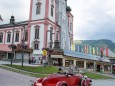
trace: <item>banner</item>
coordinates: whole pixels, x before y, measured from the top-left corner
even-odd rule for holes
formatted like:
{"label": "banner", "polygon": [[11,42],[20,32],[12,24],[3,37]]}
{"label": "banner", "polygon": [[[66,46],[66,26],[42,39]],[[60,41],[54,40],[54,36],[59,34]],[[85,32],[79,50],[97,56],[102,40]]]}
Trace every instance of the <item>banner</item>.
{"label": "banner", "polygon": [[108,48],[106,48],[106,57],[108,57]]}
{"label": "banner", "polygon": [[103,57],[104,52],[104,48],[102,46],[101,48],[101,57]]}
{"label": "banner", "polygon": [[92,46],[89,46],[89,54],[92,54]]}
{"label": "banner", "polygon": [[75,51],[75,45],[73,43],[71,46],[71,50]]}
{"label": "banner", "polygon": [[93,47],[93,54],[95,54],[95,47]]}

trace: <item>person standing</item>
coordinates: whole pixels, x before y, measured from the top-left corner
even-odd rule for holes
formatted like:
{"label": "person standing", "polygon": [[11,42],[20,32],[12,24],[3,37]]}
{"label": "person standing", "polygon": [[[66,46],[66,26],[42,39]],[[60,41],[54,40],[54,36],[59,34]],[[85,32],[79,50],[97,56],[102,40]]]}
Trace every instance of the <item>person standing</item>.
{"label": "person standing", "polygon": [[69,68],[70,69],[70,73],[73,73],[75,71],[75,67],[71,62]]}

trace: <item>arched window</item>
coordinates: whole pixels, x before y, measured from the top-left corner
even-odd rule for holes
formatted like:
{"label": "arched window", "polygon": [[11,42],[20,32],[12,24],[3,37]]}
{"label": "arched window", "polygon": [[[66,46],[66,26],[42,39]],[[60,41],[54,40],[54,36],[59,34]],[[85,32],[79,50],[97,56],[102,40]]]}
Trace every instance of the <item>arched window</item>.
{"label": "arched window", "polygon": [[11,40],[11,32],[7,32],[7,42],[10,42]]}
{"label": "arched window", "polygon": [[0,43],[3,43],[3,32],[1,32],[0,35]]}
{"label": "arched window", "polygon": [[35,39],[39,39],[39,30],[40,26],[36,25],[35,28]]}
{"label": "arched window", "polygon": [[41,10],[41,2],[37,2],[36,5],[36,14],[40,14]]}
{"label": "arched window", "polygon": [[19,42],[19,32],[21,31],[16,31],[15,34],[15,42]]}

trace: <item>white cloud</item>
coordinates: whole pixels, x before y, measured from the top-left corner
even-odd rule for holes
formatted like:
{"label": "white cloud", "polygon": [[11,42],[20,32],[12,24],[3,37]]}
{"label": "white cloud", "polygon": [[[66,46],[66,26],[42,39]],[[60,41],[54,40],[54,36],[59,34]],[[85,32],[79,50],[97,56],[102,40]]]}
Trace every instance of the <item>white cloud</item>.
{"label": "white cloud", "polygon": [[[66,0],[68,1],[68,5],[72,8],[72,13],[74,17],[74,39],[102,39],[104,38],[109,39],[115,42],[115,39],[112,37],[115,37],[115,19],[115,0]],[[29,16],[29,14],[30,0],[0,0],[0,13],[2,16],[4,20],[4,23],[9,23],[10,16],[13,15],[15,16],[16,21],[23,21],[28,20]]]}
{"label": "white cloud", "polygon": [[114,36],[115,30],[114,31],[115,25],[115,0],[68,0],[68,5],[70,5],[72,9],[72,12],[74,16],[74,39],[107,39],[114,40],[114,43],[115,41],[115,39],[114,39],[115,35]]}
{"label": "white cloud", "polygon": [[30,4],[30,0],[0,0],[0,14],[1,14],[4,21],[2,22],[5,23],[9,23],[9,20],[12,15],[14,15],[17,22],[18,21],[23,21],[28,20],[29,16],[29,10]]}

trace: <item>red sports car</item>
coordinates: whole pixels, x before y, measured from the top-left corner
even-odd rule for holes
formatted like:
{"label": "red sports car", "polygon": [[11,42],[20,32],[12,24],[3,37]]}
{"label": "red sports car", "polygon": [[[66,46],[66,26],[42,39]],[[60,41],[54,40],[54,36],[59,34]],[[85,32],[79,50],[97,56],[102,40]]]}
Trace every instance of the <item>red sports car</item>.
{"label": "red sports car", "polygon": [[43,78],[39,78],[34,82],[33,82],[32,86],[91,86],[92,81],[89,77],[88,79],[87,76],[83,76],[82,74],[71,74],[68,73],[64,74],[53,74],[47,77]]}

